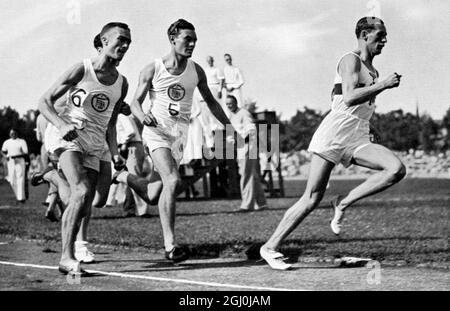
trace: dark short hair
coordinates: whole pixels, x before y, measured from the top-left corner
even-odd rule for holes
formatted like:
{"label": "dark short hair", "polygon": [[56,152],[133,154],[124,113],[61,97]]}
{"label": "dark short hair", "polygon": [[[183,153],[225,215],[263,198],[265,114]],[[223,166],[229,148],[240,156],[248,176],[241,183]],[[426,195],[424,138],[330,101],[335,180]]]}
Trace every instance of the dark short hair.
{"label": "dark short hair", "polygon": [[102,47],[101,37],[100,34],[97,34],[94,38],[93,42],[94,48],[96,48],[97,49]]}
{"label": "dark short hair", "polygon": [[226,53],[225,52],[224,57],[229,56],[231,58],[233,57],[228,53]]}
{"label": "dark short hair", "polygon": [[235,104],[236,103],[237,105],[237,98],[235,96],[231,95],[227,95],[227,98],[229,98],[233,100]]}
{"label": "dark short hair", "polygon": [[189,22],[183,19],[178,19],[178,20],[170,25],[167,31],[167,34],[169,38],[174,35],[178,35],[179,31],[183,29],[187,29],[195,31],[195,27]]}
{"label": "dark short hair", "polygon": [[126,30],[130,30],[129,26],[127,24],[120,22],[111,22],[103,26],[103,27],[100,33],[100,37],[102,36],[108,31],[113,28],[118,27]]}
{"label": "dark short hair", "polygon": [[355,32],[357,38],[359,39],[362,32],[363,31],[370,31],[374,30],[376,25],[384,25],[384,23],[380,18],[371,16],[373,17],[364,17],[359,20],[356,25]]}

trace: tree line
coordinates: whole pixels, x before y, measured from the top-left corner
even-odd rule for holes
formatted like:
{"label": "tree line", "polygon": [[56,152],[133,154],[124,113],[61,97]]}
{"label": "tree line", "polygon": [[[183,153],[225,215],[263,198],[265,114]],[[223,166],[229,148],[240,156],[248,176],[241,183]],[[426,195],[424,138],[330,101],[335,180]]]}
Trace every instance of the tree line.
{"label": "tree line", "polygon": [[[371,130],[378,139],[379,143],[395,151],[422,150],[426,152],[444,152],[450,149],[450,107],[442,120],[435,120],[427,114],[419,115],[406,112],[400,109],[384,113],[375,113],[371,120]],[[306,107],[302,110],[297,110],[296,114],[289,120],[285,121],[279,121],[280,127],[280,150],[283,152],[289,152],[307,149],[310,141],[315,131],[326,114]]]}
{"label": "tree line", "polygon": [[[371,120],[373,131],[379,138],[379,142],[389,148],[396,151],[421,150],[428,152],[443,152],[449,150],[450,144],[450,107],[442,120],[434,120],[427,114],[419,115],[399,110],[395,110],[384,114],[376,113]],[[307,149],[312,136],[326,114],[310,108],[306,107],[302,110],[297,110],[296,114],[288,120],[282,122],[278,115],[278,121],[280,125],[280,151],[288,152]],[[30,154],[39,154],[41,144],[37,141],[35,129],[38,112],[30,109],[24,116],[20,116],[16,110],[8,106],[0,109],[0,146],[9,136],[9,130],[14,127],[18,132],[20,137],[27,141]]]}

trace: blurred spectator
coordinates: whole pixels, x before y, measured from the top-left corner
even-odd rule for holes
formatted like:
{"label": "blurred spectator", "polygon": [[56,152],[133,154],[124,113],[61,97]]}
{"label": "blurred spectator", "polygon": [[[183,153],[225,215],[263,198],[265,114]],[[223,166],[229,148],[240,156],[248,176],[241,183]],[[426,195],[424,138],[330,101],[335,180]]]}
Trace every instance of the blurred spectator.
{"label": "blurred spectator", "polygon": [[19,138],[16,129],[11,129],[9,134],[10,138],[6,140],[3,144],[2,148],[2,152],[7,158],[7,162],[8,172],[7,179],[12,187],[17,200],[20,203],[24,203],[26,200],[26,159],[29,163],[28,154],[28,148],[27,144],[25,140]]}
{"label": "blurred spectator", "polygon": [[202,104],[200,100],[201,96],[196,88],[194,92],[191,111],[189,128],[185,147],[183,151],[183,157],[180,163],[183,164],[188,164],[194,160],[201,160],[203,157],[203,135],[204,131],[208,131],[208,129],[203,127],[200,119],[205,110],[210,110],[205,107],[204,109],[201,108]]}
{"label": "blurred spectator", "polygon": [[224,54],[224,59],[226,64],[223,70],[225,81],[225,88],[227,92],[226,95],[233,95],[237,101],[238,107],[243,107],[242,92],[242,87],[244,83],[244,79],[241,70],[233,65],[231,55],[227,53],[228,54]]}
{"label": "blurred spectator", "polygon": [[[126,160],[126,167],[129,172],[139,177],[144,177],[143,167],[145,158],[146,157],[140,130],[133,116],[126,116],[120,113],[117,120],[117,138],[119,149],[122,155]],[[134,192],[134,191],[127,187],[123,189],[123,184],[112,184],[110,190],[110,194],[107,205],[113,205],[115,196],[118,202],[123,204],[123,209],[127,216],[142,216],[150,214],[150,206]]]}
{"label": "blurred spectator", "polygon": [[[239,211],[260,210],[267,208],[267,204],[266,200],[260,179],[260,174],[258,170],[257,142],[256,133],[256,127],[253,119],[250,113],[246,109],[237,107],[237,101],[235,97],[229,94],[226,99],[227,106],[231,113],[230,116],[230,120],[238,135],[242,138],[238,140],[237,160],[239,168],[241,193],[242,197],[242,202]],[[241,147],[242,140],[244,144]]]}
{"label": "blurred spectator", "polygon": [[[226,105],[223,104],[224,102],[222,99],[222,91],[224,87],[224,76],[222,71],[218,68],[214,66],[214,59],[212,56],[208,56],[206,60],[208,65],[205,68],[205,73],[207,78],[208,86],[217,102],[222,103],[222,109],[227,113]],[[214,117],[210,111],[206,106],[206,103],[200,95],[200,107],[201,113],[199,117],[200,122],[204,132],[205,143],[208,148],[212,148],[214,144],[213,132],[215,131],[224,129],[223,125]]]}

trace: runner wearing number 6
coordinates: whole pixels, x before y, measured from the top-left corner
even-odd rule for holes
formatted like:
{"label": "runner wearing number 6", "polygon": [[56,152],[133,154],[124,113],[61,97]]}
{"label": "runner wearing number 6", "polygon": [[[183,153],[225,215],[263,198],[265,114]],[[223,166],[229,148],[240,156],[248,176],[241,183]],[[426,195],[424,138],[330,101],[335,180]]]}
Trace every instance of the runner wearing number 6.
{"label": "runner wearing number 6", "polygon": [[[169,54],[153,61],[142,70],[139,79],[139,84],[133,100],[130,105],[133,114],[145,125],[142,136],[148,147],[155,168],[159,174],[162,182],[162,190],[158,182],[139,184],[134,176],[125,171],[120,172],[115,178],[118,182],[125,182],[138,193],[143,193],[143,197],[150,203],[158,202],[159,210],[163,233],[166,258],[174,262],[179,262],[187,259],[189,255],[187,251],[177,245],[174,232],[175,226],[175,215],[176,191],[181,181],[178,169],[183,153],[183,149],[186,142],[194,90],[197,87],[212,113],[223,125],[231,124],[221,106],[214,98],[208,87],[205,73],[199,65],[190,59],[195,47],[197,39],[194,25],[180,18],[170,26],[167,33],[171,46],[171,50]],[[142,104],[149,91],[152,104],[151,110],[146,113],[142,110]]]}
{"label": "runner wearing number 6", "polygon": [[[83,218],[88,215],[91,203],[94,197],[100,166],[100,159],[104,150],[105,140],[107,141],[112,158],[116,160],[120,160],[116,139],[116,125],[117,115],[128,90],[128,84],[126,78],[117,71],[116,67],[123,58],[127,51],[131,42],[130,28],[125,24],[113,22],[104,26],[100,34],[102,49],[99,55],[91,59],[86,59],[66,71],[40,99],[38,108],[43,115],[50,123],[46,131],[49,135],[47,150],[59,157],[59,165],[69,185],[70,195],[66,209],[62,217],[62,250],[59,265],[60,273],[83,274],[79,261],[75,258],[74,249],[75,240]],[[58,114],[54,107],[55,102],[68,92],[65,108]]]}

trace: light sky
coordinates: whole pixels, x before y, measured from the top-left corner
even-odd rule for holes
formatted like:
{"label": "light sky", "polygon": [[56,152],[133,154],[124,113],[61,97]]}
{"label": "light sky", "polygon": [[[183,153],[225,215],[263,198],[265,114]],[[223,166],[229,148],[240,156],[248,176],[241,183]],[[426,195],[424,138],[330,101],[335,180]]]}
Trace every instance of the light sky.
{"label": "light sky", "polygon": [[219,68],[224,66],[223,53],[231,53],[234,62],[243,72],[246,82],[243,88],[244,97],[256,99],[259,109],[276,110],[285,120],[305,106],[326,112],[330,105],[330,94],[337,62],[340,57],[357,46],[354,31],[355,23],[361,16],[372,15],[380,16],[386,23],[389,41],[382,54],[373,63],[383,77],[395,71],[403,75],[400,88],[387,91],[377,97],[377,111],[383,113],[397,108],[414,113],[418,101],[421,112],[427,111],[433,118],[441,119],[450,106],[450,1],[444,0],[266,0],[127,0],[0,0],[0,19],[2,23],[0,30],[0,108],[8,105],[23,113],[30,109],[36,109],[38,99],[63,72],[75,63],[96,54],[92,46],[92,39],[108,21],[124,21],[131,27],[133,43],[118,69],[129,79],[130,89],[126,101],[132,100],[140,70],[151,61],[168,53],[170,48],[166,34],[167,27],[180,17],[195,24],[198,41],[192,60],[206,67],[206,55],[213,55]]}

